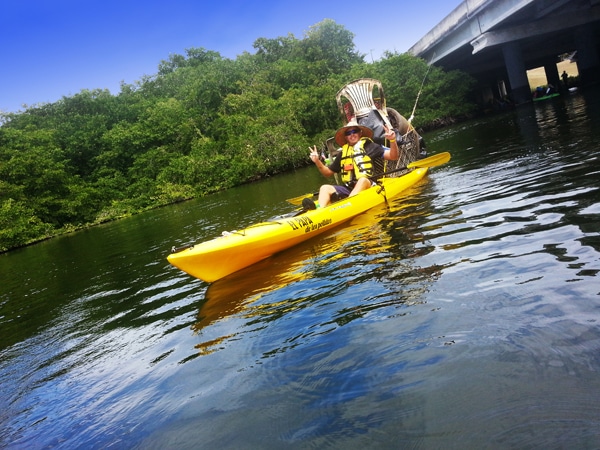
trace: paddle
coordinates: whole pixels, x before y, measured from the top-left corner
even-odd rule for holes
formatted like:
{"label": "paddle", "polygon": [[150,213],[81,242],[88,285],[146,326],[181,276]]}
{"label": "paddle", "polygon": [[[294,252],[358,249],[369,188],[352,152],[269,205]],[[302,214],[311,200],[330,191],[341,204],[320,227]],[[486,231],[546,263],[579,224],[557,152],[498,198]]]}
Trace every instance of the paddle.
{"label": "paddle", "polygon": [[[444,152],[422,159],[409,163],[408,165],[385,172],[370,178],[372,181],[400,171],[413,168],[428,168],[433,167],[447,163],[450,160],[451,156],[449,152]],[[304,198],[309,197],[317,196],[319,192],[315,192],[288,199],[286,201],[294,205],[300,205]]]}

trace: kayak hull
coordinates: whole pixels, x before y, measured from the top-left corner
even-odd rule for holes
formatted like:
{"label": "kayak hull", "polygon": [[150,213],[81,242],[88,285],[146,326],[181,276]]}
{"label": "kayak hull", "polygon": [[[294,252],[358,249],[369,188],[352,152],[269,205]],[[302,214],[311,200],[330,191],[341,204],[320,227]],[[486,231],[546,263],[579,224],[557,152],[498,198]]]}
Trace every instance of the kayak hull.
{"label": "kayak hull", "polygon": [[347,198],[323,208],[319,208],[294,217],[288,217],[259,223],[242,230],[238,230],[180,251],[171,253],[167,258],[169,263],[190,275],[210,283],[231,274],[338,226],[373,207],[384,202],[412,186],[424,177],[428,168],[418,168],[401,177],[381,179],[382,186],[375,186],[352,197]]}

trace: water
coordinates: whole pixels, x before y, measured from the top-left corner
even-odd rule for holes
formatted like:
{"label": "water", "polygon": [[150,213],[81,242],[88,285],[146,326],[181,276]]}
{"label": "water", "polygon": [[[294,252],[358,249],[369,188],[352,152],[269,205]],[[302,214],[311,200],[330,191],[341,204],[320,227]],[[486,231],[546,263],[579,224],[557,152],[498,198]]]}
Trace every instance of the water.
{"label": "water", "polygon": [[314,167],[56,239],[0,256],[0,448],[76,448],[600,448],[600,283],[600,165],[596,143],[599,137],[600,102],[596,91],[529,106],[425,135],[431,153],[451,151],[452,162],[432,170],[426,180],[386,208],[375,208],[351,223],[208,286],[171,267],[165,259],[171,247],[199,241],[289,210],[284,200],[313,190],[322,180]]}

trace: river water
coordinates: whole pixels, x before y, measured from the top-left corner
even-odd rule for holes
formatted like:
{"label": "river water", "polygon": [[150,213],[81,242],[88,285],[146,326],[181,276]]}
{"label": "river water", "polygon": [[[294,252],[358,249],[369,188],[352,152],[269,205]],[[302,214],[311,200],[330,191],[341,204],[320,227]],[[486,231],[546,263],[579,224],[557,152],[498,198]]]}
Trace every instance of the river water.
{"label": "river water", "polygon": [[430,154],[451,151],[452,161],[431,171],[422,183],[386,207],[375,208],[346,225],[210,285],[171,267],[165,259],[171,247],[204,240],[291,209],[284,200],[312,190],[323,181],[313,167],[189,202],[182,203],[0,255],[0,447],[15,449],[72,448],[212,449],[269,448],[495,448],[600,448],[600,165],[597,143],[600,139],[600,94],[596,91],[559,98],[426,134]]}

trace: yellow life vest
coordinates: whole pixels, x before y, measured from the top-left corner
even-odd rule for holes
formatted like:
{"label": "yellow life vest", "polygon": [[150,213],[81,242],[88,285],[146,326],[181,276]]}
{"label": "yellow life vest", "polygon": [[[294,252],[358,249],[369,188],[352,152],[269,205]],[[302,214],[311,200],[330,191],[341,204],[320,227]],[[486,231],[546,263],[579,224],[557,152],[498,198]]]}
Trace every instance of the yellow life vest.
{"label": "yellow life vest", "polygon": [[368,139],[363,137],[355,146],[350,146],[349,144],[345,144],[342,148],[341,165],[341,178],[344,183],[353,182],[360,178],[373,176],[373,167],[371,159],[364,150],[364,146]]}

